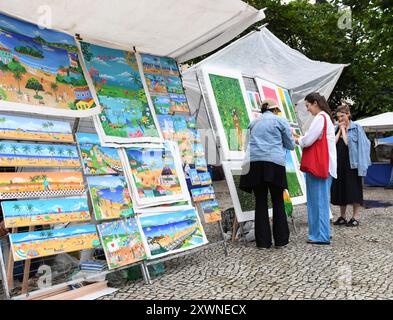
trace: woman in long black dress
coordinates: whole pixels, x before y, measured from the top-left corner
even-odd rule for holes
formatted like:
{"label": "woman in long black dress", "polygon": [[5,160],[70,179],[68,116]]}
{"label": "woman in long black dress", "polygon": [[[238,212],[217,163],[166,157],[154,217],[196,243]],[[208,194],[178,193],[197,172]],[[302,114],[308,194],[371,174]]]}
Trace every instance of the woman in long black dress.
{"label": "woman in long black dress", "polygon": [[[361,126],[351,121],[351,115],[349,106],[343,105],[337,108],[336,113],[339,123],[336,133],[337,163],[337,178],[333,181],[331,189],[331,204],[340,206],[340,217],[332,224],[337,225],[344,225],[350,227],[358,226],[360,217],[360,208],[363,204],[363,198],[362,177],[366,175],[367,169],[370,163],[370,143],[365,134]],[[347,222],[346,214],[347,205],[353,205],[353,217]]]}

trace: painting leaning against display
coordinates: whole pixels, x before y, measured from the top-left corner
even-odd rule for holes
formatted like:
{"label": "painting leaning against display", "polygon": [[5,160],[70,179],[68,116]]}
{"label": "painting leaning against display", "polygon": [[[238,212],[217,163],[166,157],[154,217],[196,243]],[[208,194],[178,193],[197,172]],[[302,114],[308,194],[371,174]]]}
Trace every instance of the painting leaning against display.
{"label": "painting leaning against display", "polygon": [[80,42],[80,46],[84,61],[82,64],[85,70],[88,81],[95,89],[98,101],[102,109],[100,115],[95,117],[96,130],[100,136],[102,142],[133,143],[138,142],[161,143],[162,139],[155,116],[154,108],[150,108],[144,89],[143,82],[139,72],[139,68],[135,53],[128,51],[100,46],[86,42]]}
{"label": "painting leaning against display", "polygon": [[139,217],[139,222],[141,226],[143,240],[145,244],[146,250],[150,258],[155,258],[195,248],[208,242],[197,212],[194,208],[190,209],[159,214],[143,215]]}
{"label": "painting leaning against display", "polygon": [[21,140],[56,142],[60,142],[73,143],[74,141],[70,124],[69,122],[56,121],[52,120],[23,117],[6,115],[0,114],[0,139]]}
{"label": "painting leaning against display", "polygon": [[100,112],[94,101],[79,63],[77,47],[73,37],[64,33],[38,27],[38,26],[0,13],[0,110],[18,111],[71,117],[76,116],[81,117],[94,115]]}
{"label": "painting leaning against display", "polygon": [[129,218],[127,219],[122,219],[100,224],[97,227],[98,231],[109,269],[114,269],[144,260],[147,258],[139,228],[135,218]]}
{"label": "painting leaning against display", "polygon": [[0,173],[0,200],[8,199],[41,198],[60,196],[63,197],[81,195],[85,189],[83,177],[81,172],[73,171],[66,172],[8,172]]}
{"label": "painting leaning against display", "polygon": [[83,225],[67,228],[46,230],[40,231],[20,233],[14,233],[10,234],[10,240],[14,261],[18,261],[59,254],[95,248],[100,246],[99,238],[96,230],[96,226],[92,224],[93,225]]}
{"label": "painting leaning against display", "polygon": [[8,141],[0,141],[0,166],[9,167],[80,167],[81,165],[78,153],[76,146],[71,145],[51,144],[43,144],[23,143]]}
{"label": "painting leaning against display", "polygon": [[1,205],[4,217],[5,225],[8,228],[13,228],[29,226],[53,224],[67,222],[89,221],[90,217],[89,208],[86,196],[82,197],[76,198],[60,198],[40,200],[29,200],[7,201],[2,201]]}

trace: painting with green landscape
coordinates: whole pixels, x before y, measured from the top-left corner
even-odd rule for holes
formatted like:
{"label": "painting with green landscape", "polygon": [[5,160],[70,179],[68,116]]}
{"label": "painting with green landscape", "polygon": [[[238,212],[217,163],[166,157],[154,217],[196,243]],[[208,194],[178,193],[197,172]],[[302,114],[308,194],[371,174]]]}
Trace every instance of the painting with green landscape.
{"label": "painting with green landscape", "polygon": [[93,85],[95,88],[102,111],[98,117],[99,131],[103,138],[104,142],[122,142],[126,143],[139,142],[161,142],[160,135],[156,121],[154,110],[150,109],[144,89],[135,54],[132,52],[104,47],[85,42],[81,42],[81,47],[87,72]]}

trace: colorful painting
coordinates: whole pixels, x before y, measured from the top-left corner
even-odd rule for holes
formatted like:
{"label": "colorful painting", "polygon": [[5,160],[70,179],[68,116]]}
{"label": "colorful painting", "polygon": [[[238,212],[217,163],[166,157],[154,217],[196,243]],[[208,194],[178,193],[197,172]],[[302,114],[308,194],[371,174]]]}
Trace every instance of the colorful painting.
{"label": "colorful painting", "polygon": [[7,110],[67,116],[89,116],[100,113],[95,104],[79,63],[77,46],[73,37],[63,33],[46,29],[41,29],[35,25],[0,14],[0,110]]}
{"label": "colorful painting", "polygon": [[209,172],[203,172],[198,174],[199,175],[200,183],[202,186],[211,185],[212,183],[212,181],[211,176]]}
{"label": "colorful painting", "polygon": [[[299,164],[301,163],[302,151],[301,147],[298,145],[296,145],[295,148],[295,150],[297,158]],[[300,137],[301,135],[301,130],[299,128],[295,128],[294,131],[294,132],[297,137]]]}
{"label": "colorful painting", "polygon": [[244,158],[246,132],[249,124],[252,118],[251,109],[241,74],[234,72],[229,72],[217,70],[203,69],[204,81],[206,86],[211,110],[217,130],[217,135],[221,141],[222,153],[224,159],[240,160]]}
{"label": "colorful painting", "polygon": [[146,54],[141,54],[141,58],[145,77],[149,92],[151,94],[156,113],[163,115],[178,113],[190,113],[190,111],[184,91],[182,82],[176,61],[170,58],[154,56]]}
{"label": "colorful painting", "polygon": [[194,143],[193,148],[195,158],[196,157],[203,157],[205,156],[204,147],[201,143]]}
{"label": "colorful painting", "polygon": [[304,195],[301,185],[299,169],[296,168],[294,159],[293,154],[293,152],[287,151],[286,156],[286,173],[288,185],[288,191],[291,198],[291,199],[296,198],[303,197]]}
{"label": "colorful painting", "polygon": [[295,112],[293,103],[288,90],[286,89],[282,89],[285,97],[286,104],[288,107],[291,118],[290,118],[291,120],[290,121],[297,124],[298,123],[296,114]]}
{"label": "colorful painting", "polygon": [[4,115],[0,115],[0,139],[44,141],[73,143],[74,140],[69,122],[65,122],[49,120],[15,116]]}
{"label": "colorful painting", "polygon": [[280,96],[279,91],[279,87],[276,85],[268,81],[262,79],[256,78],[255,80],[262,100],[269,99],[270,99],[274,100],[279,107],[280,111],[279,115],[282,116],[286,117],[287,120],[290,121],[290,118],[287,117],[287,111],[282,103],[281,99],[278,97]]}
{"label": "colorful painting", "polygon": [[195,117],[191,116],[181,115],[161,115],[157,116],[164,139],[167,140],[177,142],[182,159],[183,164],[192,164],[195,162],[194,157],[194,151],[193,142],[194,138],[193,131],[196,125],[195,122]]}
{"label": "colorful painting", "polygon": [[95,225],[82,225],[69,228],[55,229],[32,232],[10,234],[10,240],[14,261],[18,261],[59,254],[95,248],[100,246],[100,242],[98,236]]}
{"label": "colorful painting", "polygon": [[51,197],[62,196],[60,197],[81,195],[85,189],[83,177],[81,172],[71,172],[8,172],[0,173],[0,199],[11,199]]}
{"label": "colorful painting", "polygon": [[125,178],[121,176],[91,176],[86,178],[89,186],[90,194],[94,210],[95,219],[98,220],[117,219],[116,218],[133,216],[134,212],[130,193]]}
{"label": "colorful painting", "polygon": [[201,182],[200,177],[196,169],[190,169],[188,172],[188,173],[192,187],[193,186],[201,185]]}
{"label": "colorful painting", "polygon": [[167,204],[160,204],[159,206],[155,206],[144,208],[136,208],[135,211],[139,214],[156,214],[166,212],[171,212],[175,210],[177,211],[180,210],[184,210],[192,208],[191,201],[190,197],[189,200],[185,201],[176,202]]}
{"label": "colorful painting", "polygon": [[192,209],[185,210],[153,215],[145,215],[140,217],[140,223],[142,230],[142,236],[147,248],[148,254],[149,257],[154,258],[194,248],[202,245],[208,242],[196,211],[193,207]]}
{"label": "colorful painting", "polygon": [[78,151],[75,146],[56,144],[42,144],[24,143],[5,141],[0,141],[0,166],[5,167],[80,167],[81,165],[79,158]]}
{"label": "colorful painting", "polygon": [[184,195],[188,193],[178,150],[173,143],[167,142],[164,148],[129,148],[124,150],[125,154],[126,164],[130,169],[131,176],[129,177],[136,200],[138,206],[148,205],[149,206],[157,205],[161,203],[165,203],[176,202],[186,200]]}
{"label": "colorful painting", "polygon": [[89,133],[77,133],[77,139],[79,146],[83,162],[84,170],[85,174],[90,175],[115,174],[121,173],[123,170],[118,152],[116,148],[103,147],[101,146],[98,135]]}
{"label": "colorful painting", "polygon": [[99,125],[97,130],[102,137],[104,142],[161,142],[161,139],[155,117],[154,110],[151,110],[146,97],[135,54],[131,52],[115,49],[103,47],[85,42],[81,42],[81,48],[83,55],[86,68],[89,75],[88,81],[91,81],[96,90],[99,102],[102,108],[101,114],[95,118]]}
{"label": "colorful painting", "polygon": [[147,257],[143,244],[142,238],[136,220],[133,218],[129,218],[124,220],[117,220],[101,224],[97,226],[102,245],[108,265],[109,269],[114,269],[128,265],[146,259]]}
{"label": "colorful painting", "polygon": [[247,91],[248,96],[250,101],[252,111],[260,112],[262,105],[260,96],[258,92],[254,91]]}
{"label": "colorful painting", "polygon": [[222,220],[221,214],[221,210],[220,208],[217,200],[213,200],[211,201],[201,202],[200,204],[202,211],[204,215],[204,219],[206,223],[210,223],[215,222]]}
{"label": "colorful painting", "polygon": [[5,225],[8,228],[13,228],[29,226],[43,225],[67,222],[90,221],[90,216],[88,203],[86,197],[72,198],[61,198],[41,200],[2,201],[1,205],[4,217]]}
{"label": "colorful painting", "polygon": [[213,199],[215,199],[215,194],[214,190],[212,186],[207,186],[209,187],[206,187],[194,189],[191,190],[192,198],[195,202],[199,202],[208,200]]}
{"label": "colorful painting", "polygon": [[207,162],[205,158],[203,157],[196,157],[195,160],[195,166],[196,170],[204,172],[207,172],[208,170],[207,166]]}

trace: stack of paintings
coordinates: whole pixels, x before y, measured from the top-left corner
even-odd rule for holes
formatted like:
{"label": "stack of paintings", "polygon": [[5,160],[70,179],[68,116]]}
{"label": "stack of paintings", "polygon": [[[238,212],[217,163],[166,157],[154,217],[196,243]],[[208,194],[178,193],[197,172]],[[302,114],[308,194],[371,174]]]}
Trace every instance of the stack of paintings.
{"label": "stack of paintings", "polygon": [[155,110],[158,115],[165,115],[177,113],[190,113],[190,111],[184,91],[178,67],[176,62],[173,58],[155,56],[147,54],[141,54],[143,70],[147,85]]}
{"label": "stack of paintings", "polygon": [[108,147],[102,147],[100,143],[98,135],[90,133],[77,133],[77,139],[82,159],[85,174],[88,175],[116,174],[123,172],[120,158],[117,149]]}
{"label": "stack of paintings", "polygon": [[100,112],[99,108],[95,104],[79,63],[78,50],[74,38],[67,34],[47,29],[43,29],[38,26],[0,13],[0,109],[4,110],[56,115],[75,117],[91,116]]}
{"label": "stack of paintings", "polygon": [[99,46],[85,42],[81,42],[80,45],[84,60],[84,67],[88,81],[94,87],[97,94],[97,98],[102,110],[101,114],[95,117],[95,125],[102,142],[129,143],[142,143],[146,142],[159,143],[163,142],[161,136],[156,119],[154,109],[149,106],[142,82],[136,57],[134,53],[127,51]]}
{"label": "stack of paintings", "polygon": [[145,244],[146,250],[149,258],[156,258],[170,254],[188,250],[208,243],[206,236],[199,218],[198,214],[194,208],[185,210],[169,212],[160,214],[142,215],[139,220],[141,227],[143,240]]}
{"label": "stack of paintings", "polygon": [[122,157],[124,162],[122,166],[126,169],[135,200],[135,206],[139,208],[143,208],[176,202],[188,200],[188,192],[182,168],[179,152],[176,144],[167,141],[164,148],[125,148]]}

